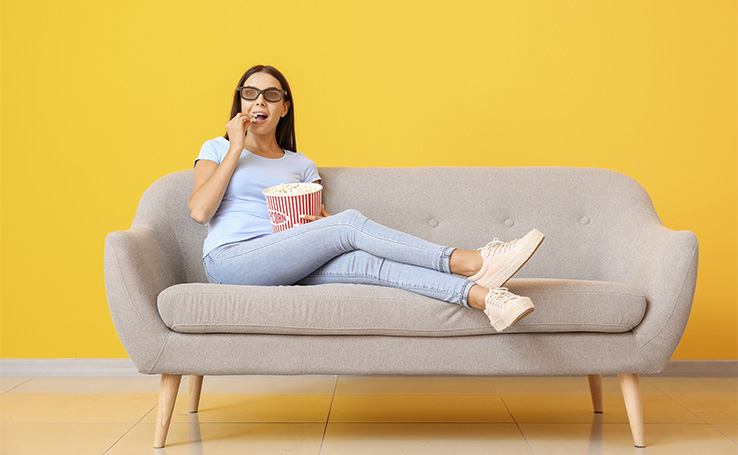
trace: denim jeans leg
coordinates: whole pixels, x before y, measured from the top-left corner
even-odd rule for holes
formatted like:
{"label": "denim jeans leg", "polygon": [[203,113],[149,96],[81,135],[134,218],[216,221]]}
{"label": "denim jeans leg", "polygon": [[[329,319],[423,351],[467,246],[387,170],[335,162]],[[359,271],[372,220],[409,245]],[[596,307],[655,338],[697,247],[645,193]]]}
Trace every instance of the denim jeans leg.
{"label": "denim jeans leg", "polygon": [[306,277],[294,284],[301,285],[313,285],[331,283],[342,283],[380,285],[403,289],[473,309],[468,305],[468,294],[474,283],[466,279],[427,268],[398,262],[378,257],[364,251],[358,250],[343,254],[333,259]]}
{"label": "denim jeans leg", "polygon": [[211,252],[205,259],[205,266],[210,277],[214,280],[224,284],[267,285],[287,285],[294,284],[334,258],[350,251],[362,250],[378,257],[450,274],[450,255],[455,248],[438,245],[399,231],[384,226],[370,220],[356,210],[347,210],[338,214],[284,231],[219,248]]}
{"label": "denim jeans leg", "polygon": [[438,245],[417,237],[382,225],[369,219],[357,210],[350,209],[333,216],[315,221],[305,225],[297,226],[297,230],[316,232],[322,232],[327,236],[332,236],[334,245],[337,251],[347,252],[357,250],[366,251],[376,256],[396,261],[428,268],[450,274],[450,255],[456,248]]}

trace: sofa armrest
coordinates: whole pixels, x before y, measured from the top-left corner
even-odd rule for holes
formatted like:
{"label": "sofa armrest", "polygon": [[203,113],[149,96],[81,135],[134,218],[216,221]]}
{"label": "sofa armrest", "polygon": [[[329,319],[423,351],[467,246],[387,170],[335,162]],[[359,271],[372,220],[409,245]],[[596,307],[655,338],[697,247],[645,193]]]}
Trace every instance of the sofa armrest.
{"label": "sofa armrest", "polygon": [[648,301],[648,306],[643,320],[633,331],[636,341],[643,349],[645,355],[661,369],[665,366],[681,340],[690,314],[696,287],[699,249],[696,236],[691,231],[673,231],[659,224],[647,227],[639,242],[634,242],[631,252],[634,257],[623,260],[631,266],[624,271],[627,282],[635,286],[645,293]]}
{"label": "sofa armrest", "polygon": [[140,224],[132,226],[130,230],[110,232],[105,238],[104,269],[106,290],[111,316],[121,341],[129,356],[140,372],[146,374],[154,364],[171,331],[162,321],[157,308],[157,297],[162,290],[177,283],[177,245],[170,242],[170,236],[150,226]]}

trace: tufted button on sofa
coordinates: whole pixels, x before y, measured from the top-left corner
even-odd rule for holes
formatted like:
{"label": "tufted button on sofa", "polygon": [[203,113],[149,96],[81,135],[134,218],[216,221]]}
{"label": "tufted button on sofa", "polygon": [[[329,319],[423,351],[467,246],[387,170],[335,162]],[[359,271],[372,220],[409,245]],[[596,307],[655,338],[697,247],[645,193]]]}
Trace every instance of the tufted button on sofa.
{"label": "tufted button on sofa", "polygon": [[595,412],[602,412],[601,374],[618,374],[636,447],[646,446],[638,374],[661,372],[676,348],[688,321],[697,277],[698,244],[693,232],[670,230],[662,225],[645,190],[630,177],[605,169],[550,167],[496,168],[448,167],[392,168],[325,168],[318,169],[323,180],[325,208],[332,214],[353,209],[382,224],[442,245],[475,250],[495,236],[508,242],[537,227],[547,238],[528,263],[506,285],[512,292],[531,297],[537,310],[503,333],[497,333],[482,312],[399,289],[367,285],[331,284],[312,286],[234,286],[208,283],[202,264],[202,246],[208,228],[191,220],[186,204],[194,184],[192,169],[161,177],[144,192],[130,229],[108,233],[105,243],[105,283],[111,315],[123,345],[140,373],[162,375],[154,446],[164,446],[181,375],[190,375],[190,411],[197,411],[203,375],[545,375],[587,375]]}

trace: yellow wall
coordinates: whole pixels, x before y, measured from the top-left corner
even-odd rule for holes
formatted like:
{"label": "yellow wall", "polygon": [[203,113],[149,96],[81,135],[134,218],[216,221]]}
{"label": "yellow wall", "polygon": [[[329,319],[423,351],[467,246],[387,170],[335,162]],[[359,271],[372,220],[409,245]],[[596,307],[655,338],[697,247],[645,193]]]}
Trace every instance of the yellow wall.
{"label": "yellow wall", "polygon": [[298,148],[321,166],[580,166],[609,168],[632,176],[647,189],[665,226],[695,232],[700,242],[700,266],[696,297],[689,325],[674,359],[735,359],[737,344],[737,89],[736,2],[725,0],[539,1],[281,1],[277,2],[195,1],[2,0],[1,109],[2,183],[2,311],[0,356],[8,358],[126,357],[109,316],[103,280],[103,244],[107,232],[129,228],[141,194],[157,177],[190,167],[203,141],[224,134],[233,87],[242,73],[253,64],[270,63],[285,72],[296,95]]}

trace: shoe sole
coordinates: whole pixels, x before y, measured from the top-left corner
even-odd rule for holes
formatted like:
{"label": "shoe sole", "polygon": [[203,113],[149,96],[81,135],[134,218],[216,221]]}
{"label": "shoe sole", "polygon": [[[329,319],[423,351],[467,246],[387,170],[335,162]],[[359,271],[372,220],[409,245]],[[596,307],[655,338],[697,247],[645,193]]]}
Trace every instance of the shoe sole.
{"label": "shoe sole", "polygon": [[[523,245],[522,253],[517,257],[518,261],[511,261],[510,263],[506,264],[494,275],[485,282],[478,282],[483,286],[489,289],[501,287],[504,284],[527,262],[538,249],[545,238],[544,234],[536,229],[534,229],[530,235],[532,240]],[[521,263],[519,260],[520,258],[524,258]]]}
{"label": "shoe sole", "polygon": [[492,326],[499,332],[501,332],[513,325],[531,313],[535,310],[535,308],[531,300],[527,299],[524,303],[517,305],[523,309],[511,322],[509,318],[507,320],[504,316],[494,321],[490,321]]}

